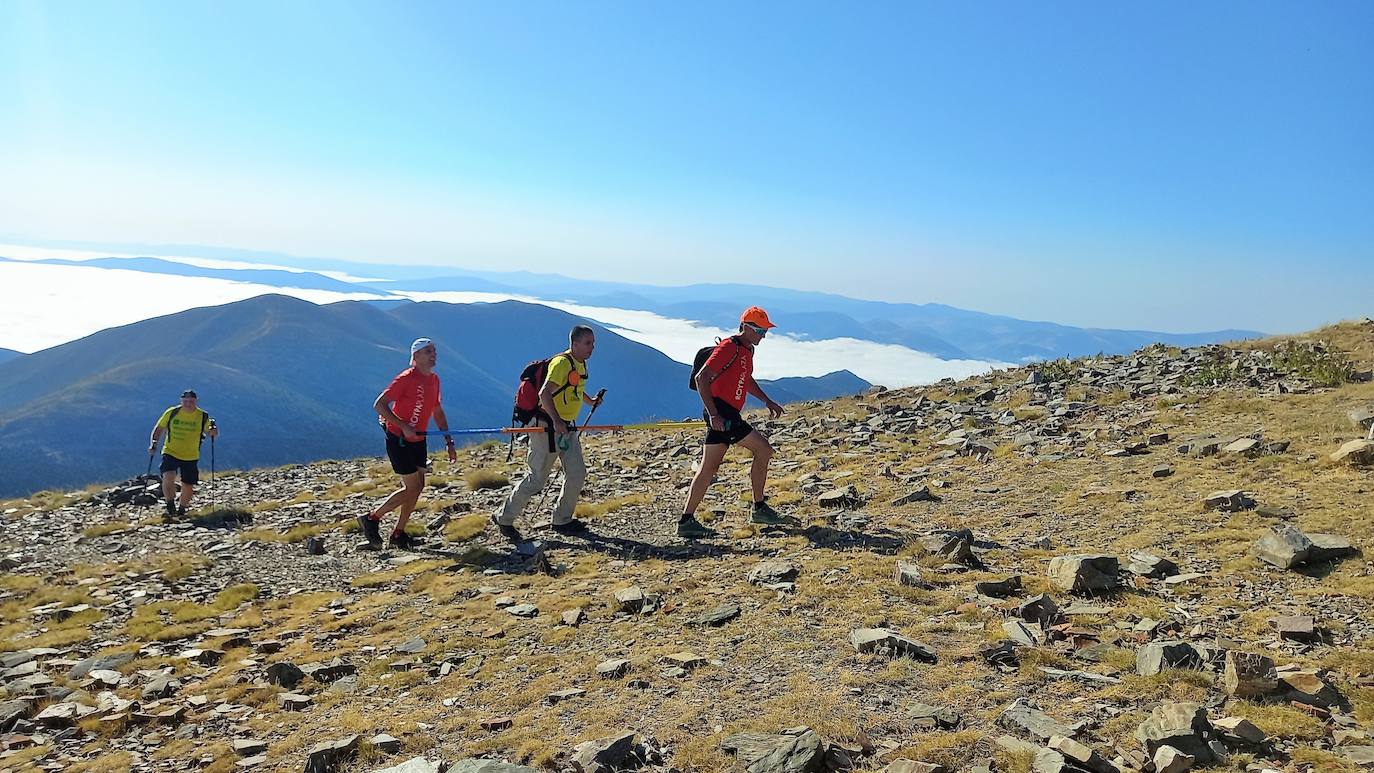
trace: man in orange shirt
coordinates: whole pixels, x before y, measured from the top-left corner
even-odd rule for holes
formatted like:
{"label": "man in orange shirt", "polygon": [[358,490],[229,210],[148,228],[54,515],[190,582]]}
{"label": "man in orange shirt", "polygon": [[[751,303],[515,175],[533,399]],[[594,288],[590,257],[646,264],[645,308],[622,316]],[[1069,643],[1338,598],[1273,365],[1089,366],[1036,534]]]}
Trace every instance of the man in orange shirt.
{"label": "man in orange shirt", "polygon": [[[424,487],[429,464],[425,431],[432,416],[439,431],[447,433],[448,423],[441,404],[440,379],[434,372],[437,356],[435,345],[429,338],[418,338],[411,344],[411,366],[396,376],[388,387],[373,402],[384,430],[387,454],[393,470],[401,476],[402,487],[393,492],[375,511],[357,518],[371,550],[381,549],[380,519],[389,511],[399,508],[399,517],[390,537],[392,547],[409,548],[413,542],[404,530]],[[446,446],[450,463],[457,462],[453,438],[446,435]]]}
{"label": "man in orange shirt", "polygon": [[690,539],[714,536],[715,532],[696,520],[695,513],[730,446],[738,444],[753,453],[751,476],[753,504],[751,522],[767,525],[780,525],[792,522],[768,505],[764,493],[769,463],[775,451],[766,438],[743,419],[740,412],[748,395],[753,395],[764,402],[772,417],[780,417],[785,410],[765,394],[752,375],[754,350],[774,325],[764,310],[754,305],[742,313],[738,334],[720,342],[694,378],[705,409],[703,416],[708,425],[700,466],[691,484],[686,504],[677,528],[677,535]]}

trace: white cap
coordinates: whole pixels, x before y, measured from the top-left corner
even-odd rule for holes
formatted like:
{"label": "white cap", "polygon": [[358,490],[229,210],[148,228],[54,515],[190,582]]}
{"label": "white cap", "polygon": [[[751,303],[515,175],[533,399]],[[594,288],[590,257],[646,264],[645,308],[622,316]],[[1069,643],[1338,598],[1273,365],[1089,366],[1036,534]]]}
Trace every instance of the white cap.
{"label": "white cap", "polygon": [[422,337],[414,340],[410,347],[410,352],[412,356],[417,352],[427,347],[433,346],[433,343],[431,339]]}

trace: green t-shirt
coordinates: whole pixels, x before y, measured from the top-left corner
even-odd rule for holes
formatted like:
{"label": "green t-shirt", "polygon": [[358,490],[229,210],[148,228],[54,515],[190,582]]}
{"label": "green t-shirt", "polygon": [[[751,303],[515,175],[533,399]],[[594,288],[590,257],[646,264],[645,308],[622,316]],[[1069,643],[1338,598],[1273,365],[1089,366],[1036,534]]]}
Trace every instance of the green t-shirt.
{"label": "green t-shirt", "polygon": [[560,417],[566,422],[571,422],[576,420],[582,406],[586,380],[588,372],[585,362],[578,362],[567,352],[554,357],[550,363],[546,378],[546,383],[552,383],[556,391],[568,383],[567,388],[558,393],[553,399],[554,404]]}
{"label": "green t-shirt", "polygon": [[[204,410],[197,408],[191,411],[180,410],[178,405],[165,410],[156,425],[167,430],[163,448],[163,453],[182,461],[195,461],[199,459],[202,426],[206,419]],[[177,415],[171,416],[175,409]]]}

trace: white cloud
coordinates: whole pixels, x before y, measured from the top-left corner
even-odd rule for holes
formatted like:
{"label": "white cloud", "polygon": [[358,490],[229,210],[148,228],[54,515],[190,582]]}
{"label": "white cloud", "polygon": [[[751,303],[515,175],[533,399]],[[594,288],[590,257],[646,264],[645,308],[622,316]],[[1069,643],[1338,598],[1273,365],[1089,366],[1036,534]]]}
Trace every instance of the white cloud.
{"label": "white cloud", "polygon": [[[0,305],[0,346],[30,353],[113,327],[197,307],[229,303],[272,292],[323,304],[347,300],[377,299],[383,297],[371,292],[348,293],[270,286],[203,277],[186,277],[95,267],[0,262],[0,285],[9,289],[7,302]],[[816,376],[845,368],[869,381],[892,387],[929,383],[948,377],[959,378],[1001,365],[973,360],[946,360],[901,346],[846,338],[806,341],[788,337],[783,330],[774,332],[760,347],[755,369],[757,377]],[[526,296],[475,292],[406,292],[414,300],[470,303],[515,300],[539,303],[599,322],[625,337],[655,348],[678,362],[690,363],[697,349],[733,332],[641,311],[546,301]],[[0,254],[29,262],[43,257],[86,259],[105,255],[61,250],[0,246]],[[259,268],[263,265],[189,258],[178,260],[196,265]]]}
{"label": "white cloud", "polygon": [[[774,331],[760,345],[755,365],[757,378],[773,379],[789,376],[818,376],[844,368],[873,383],[894,387],[931,383],[947,377],[960,378],[1008,364],[973,360],[946,360],[902,346],[845,338],[804,341],[789,337],[783,331]],[[535,302],[600,322],[626,338],[651,346],[679,362],[690,363],[698,349],[734,332],[680,319],[667,318],[645,311],[590,306],[487,293],[427,292],[403,293],[417,300],[435,300],[456,303],[489,302],[511,299]]]}

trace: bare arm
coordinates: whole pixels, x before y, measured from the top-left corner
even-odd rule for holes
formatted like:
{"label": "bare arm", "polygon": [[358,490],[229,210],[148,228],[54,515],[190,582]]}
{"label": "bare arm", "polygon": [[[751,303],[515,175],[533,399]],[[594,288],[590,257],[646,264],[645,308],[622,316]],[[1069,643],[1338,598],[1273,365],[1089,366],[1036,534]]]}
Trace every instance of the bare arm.
{"label": "bare arm", "polygon": [[[433,416],[438,429],[446,433],[449,428],[448,421],[441,403],[435,407]],[[451,436],[445,436],[445,442],[450,462],[456,462],[456,452],[453,440]]]}
{"label": "bare arm", "polygon": [[164,433],[164,428],[159,424],[155,424],[150,437],[149,454],[154,454],[156,447],[158,441]]}
{"label": "bare arm", "polygon": [[553,400],[554,393],[559,388],[551,382],[546,381],[539,393],[539,401],[541,407],[547,415],[551,417],[553,428],[556,433],[561,434],[566,433],[568,429],[566,424],[558,413]]}
{"label": "bare arm", "polygon": [[769,411],[771,416],[775,418],[781,416],[784,412],[783,408],[766,395],[751,374],[748,380],[746,387],[748,393],[762,400]]}

